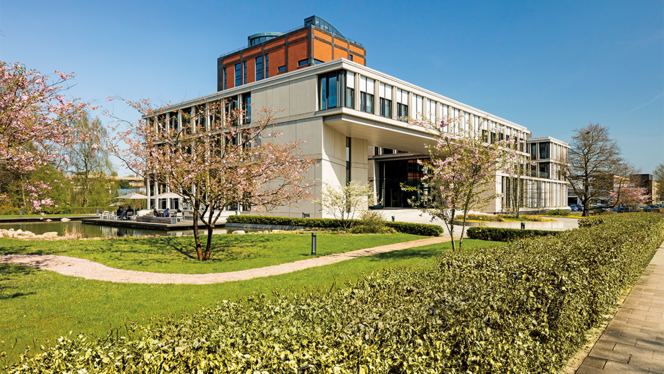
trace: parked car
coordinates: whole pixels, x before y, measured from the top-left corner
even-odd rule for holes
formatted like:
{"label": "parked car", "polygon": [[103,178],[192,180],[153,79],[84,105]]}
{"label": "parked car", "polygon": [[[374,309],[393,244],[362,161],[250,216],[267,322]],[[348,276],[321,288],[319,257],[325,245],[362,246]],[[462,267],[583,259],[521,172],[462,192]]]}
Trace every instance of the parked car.
{"label": "parked car", "polygon": [[577,205],[573,204],[569,206],[571,210],[571,211],[575,212],[580,210],[579,209]]}

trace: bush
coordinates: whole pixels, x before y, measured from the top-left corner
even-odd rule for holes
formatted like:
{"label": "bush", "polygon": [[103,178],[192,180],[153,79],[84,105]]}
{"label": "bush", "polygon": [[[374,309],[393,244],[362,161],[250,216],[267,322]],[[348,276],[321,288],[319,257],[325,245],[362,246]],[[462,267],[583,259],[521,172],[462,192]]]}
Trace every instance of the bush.
{"label": "bush", "polygon": [[474,239],[494,241],[512,241],[518,239],[536,236],[541,236],[556,235],[558,231],[536,230],[528,230],[520,229],[502,228],[480,227],[469,227],[466,232],[469,238]]}
{"label": "bush", "polygon": [[[338,228],[342,228],[341,220],[335,219],[307,218],[273,217],[269,216],[247,215],[235,215],[227,217],[227,223],[254,224],[303,227],[318,228],[327,228],[331,229]],[[417,235],[430,236],[438,236],[443,233],[442,227],[436,225],[395,222],[385,222],[385,225],[399,232]],[[350,221],[352,226],[363,224],[361,220],[346,220]]]}
{"label": "bush", "polygon": [[305,373],[532,373],[557,372],[585,341],[585,332],[600,323],[608,311],[615,307],[622,291],[636,280],[664,238],[663,216],[645,214],[606,219],[603,224],[562,232],[554,236],[528,238],[505,246],[480,249],[472,256],[444,252],[438,265],[427,269],[399,268],[370,275],[337,291],[327,290],[310,294],[274,294],[272,301],[260,295],[238,303],[224,301],[211,308],[203,308],[197,314],[155,319],[146,326],[132,326],[99,339],[84,336],[59,338],[54,347],[9,369],[11,373],[76,371],[104,373],[132,372]]}
{"label": "bush", "polygon": [[[477,221],[490,222],[502,222],[506,221],[500,216],[496,215],[483,215],[473,214],[469,214],[466,216],[467,220]],[[462,220],[464,216],[460,216],[456,219],[458,220]]]}
{"label": "bush", "polygon": [[381,234],[392,233],[396,232],[396,230],[385,225],[385,220],[383,214],[377,211],[364,211],[360,219],[360,223],[357,224],[350,229],[350,233],[372,233]]}
{"label": "bush", "polygon": [[547,215],[552,216],[569,216],[571,212],[568,210],[549,210],[547,213]]}

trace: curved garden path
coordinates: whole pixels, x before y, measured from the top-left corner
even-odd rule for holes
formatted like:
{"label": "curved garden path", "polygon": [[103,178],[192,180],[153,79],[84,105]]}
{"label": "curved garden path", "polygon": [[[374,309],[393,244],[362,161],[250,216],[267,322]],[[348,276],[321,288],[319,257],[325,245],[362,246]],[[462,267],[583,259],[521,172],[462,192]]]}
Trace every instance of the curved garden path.
{"label": "curved garden path", "polygon": [[210,284],[245,280],[289,273],[309,268],[322,266],[356,258],[368,256],[404,249],[450,241],[449,237],[435,237],[424,239],[357,250],[349,252],[336,254],[265,267],[232,272],[201,274],[186,274],[156,273],[117,269],[109,267],[93,261],[71,257],[51,255],[0,255],[0,263],[4,263],[25,265],[52,271],[69,276],[81,277],[86,279],[124,283],[159,284]]}

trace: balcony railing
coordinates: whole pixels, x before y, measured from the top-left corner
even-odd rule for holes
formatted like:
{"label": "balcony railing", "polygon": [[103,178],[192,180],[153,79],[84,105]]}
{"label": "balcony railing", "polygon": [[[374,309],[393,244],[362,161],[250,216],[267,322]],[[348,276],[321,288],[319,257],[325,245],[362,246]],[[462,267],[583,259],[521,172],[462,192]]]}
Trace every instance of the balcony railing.
{"label": "balcony railing", "polygon": [[530,171],[530,176],[533,177],[540,178],[544,178],[549,179],[549,173],[536,171]]}

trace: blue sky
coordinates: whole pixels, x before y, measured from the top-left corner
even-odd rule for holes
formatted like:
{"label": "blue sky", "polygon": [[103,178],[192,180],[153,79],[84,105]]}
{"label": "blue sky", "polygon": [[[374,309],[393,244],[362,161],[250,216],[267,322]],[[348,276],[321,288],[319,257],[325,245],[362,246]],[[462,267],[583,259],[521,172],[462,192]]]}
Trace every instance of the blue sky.
{"label": "blue sky", "polygon": [[315,14],[331,23],[343,34],[365,45],[370,67],[525,126],[536,136],[551,136],[570,142],[573,130],[595,122],[609,127],[627,159],[648,174],[664,159],[664,1],[654,1],[423,1],[419,2],[387,1],[360,2],[198,1],[14,1],[0,0],[0,60],[21,63],[45,73],[57,70],[76,73],[76,86],[67,94],[103,105],[126,119],[138,119],[138,114],[117,104],[112,107],[105,103],[106,96],[118,95],[134,100],[149,98],[156,102],[180,102],[216,91],[216,57],[246,44],[246,36],[257,32],[286,30],[303,25],[303,19]]}

